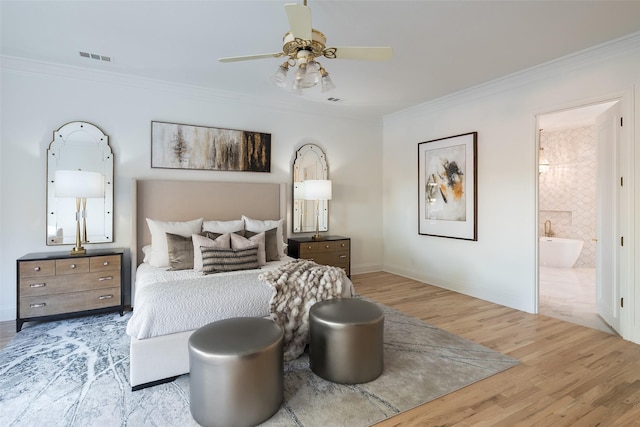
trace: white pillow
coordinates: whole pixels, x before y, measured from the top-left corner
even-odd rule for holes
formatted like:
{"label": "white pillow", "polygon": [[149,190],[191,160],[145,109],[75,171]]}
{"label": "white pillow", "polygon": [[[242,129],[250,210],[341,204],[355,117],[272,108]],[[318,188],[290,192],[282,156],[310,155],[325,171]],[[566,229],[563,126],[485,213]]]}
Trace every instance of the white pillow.
{"label": "white pillow", "polygon": [[285,256],[284,250],[283,227],[284,219],[276,220],[257,220],[249,218],[242,214],[242,218],[246,230],[254,232],[260,232],[267,231],[273,228],[277,228],[277,243],[278,253],[281,257]]}
{"label": "white pillow", "polygon": [[244,221],[242,219],[238,220],[222,221],[212,220],[204,221],[202,227],[204,231],[208,231],[222,234],[227,233],[231,233],[244,230]]}
{"label": "white pillow", "polygon": [[194,249],[194,270],[201,272],[203,271],[203,258],[201,248],[202,247],[221,249],[231,249],[230,240],[230,233],[226,233],[219,236],[214,240],[198,234],[193,234],[192,238]]}
{"label": "white pillow", "polygon": [[203,219],[201,218],[195,220],[183,222],[170,222],[158,221],[147,218],[146,219],[151,235],[151,251],[148,258],[148,263],[155,267],[169,267],[168,246],[166,236],[167,232],[185,237],[189,237],[193,234],[201,233]]}
{"label": "white pillow", "polygon": [[242,249],[258,244],[258,265],[262,266],[266,264],[265,239],[265,232],[261,232],[249,238],[244,237],[234,233],[231,234],[231,248],[235,250]]}
{"label": "white pillow", "polygon": [[145,245],[142,247],[142,251],[144,256],[143,262],[148,262],[151,252],[151,245]]}

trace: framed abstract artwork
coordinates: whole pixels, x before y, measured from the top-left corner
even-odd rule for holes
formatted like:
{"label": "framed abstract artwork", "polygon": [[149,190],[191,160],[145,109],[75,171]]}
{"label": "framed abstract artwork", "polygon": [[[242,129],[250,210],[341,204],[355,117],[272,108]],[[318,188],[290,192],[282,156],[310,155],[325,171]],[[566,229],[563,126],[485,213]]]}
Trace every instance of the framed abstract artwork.
{"label": "framed abstract artwork", "polygon": [[426,235],[477,241],[477,131],[464,134],[418,143],[418,204],[419,208],[418,231],[419,235]]}
{"label": "framed abstract artwork", "polygon": [[271,134],[265,133],[199,126],[151,121],[151,168],[189,169],[227,171],[258,172],[270,172],[271,154]]}

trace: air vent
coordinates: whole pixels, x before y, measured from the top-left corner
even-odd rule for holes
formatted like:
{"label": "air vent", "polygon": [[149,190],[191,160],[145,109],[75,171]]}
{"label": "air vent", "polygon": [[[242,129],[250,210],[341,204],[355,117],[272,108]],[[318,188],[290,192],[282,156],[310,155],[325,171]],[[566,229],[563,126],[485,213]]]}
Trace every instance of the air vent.
{"label": "air vent", "polygon": [[106,62],[112,62],[112,58],[110,56],[106,56],[98,54],[81,51],[79,53],[81,57],[87,58],[90,59],[98,60]]}

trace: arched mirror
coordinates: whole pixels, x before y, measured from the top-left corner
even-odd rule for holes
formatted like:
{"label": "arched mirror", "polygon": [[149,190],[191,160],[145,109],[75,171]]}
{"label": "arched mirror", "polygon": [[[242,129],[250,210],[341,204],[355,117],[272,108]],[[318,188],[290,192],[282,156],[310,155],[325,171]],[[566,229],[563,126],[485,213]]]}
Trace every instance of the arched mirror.
{"label": "arched mirror", "polygon": [[[53,132],[53,139],[47,151],[47,245],[76,244],[76,226],[82,221],[82,243],[104,243],[113,241],[113,154],[108,142],[108,137],[95,125],[85,122],[70,122]],[[60,181],[65,176],[73,176],[76,171],[93,172],[89,176],[99,177],[96,185],[103,187],[86,193],[87,182],[82,185],[84,194],[74,193],[74,179],[66,179],[57,184],[56,175]],[[82,200],[82,207],[77,207],[77,201]],[[67,188],[56,188],[56,184]]]}
{"label": "arched mirror", "polygon": [[328,200],[305,200],[304,181],[309,180],[328,180],[328,168],[325,154],[321,148],[314,144],[305,144],[297,150],[293,166],[293,233],[314,232],[316,228],[320,231],[328,231]]}

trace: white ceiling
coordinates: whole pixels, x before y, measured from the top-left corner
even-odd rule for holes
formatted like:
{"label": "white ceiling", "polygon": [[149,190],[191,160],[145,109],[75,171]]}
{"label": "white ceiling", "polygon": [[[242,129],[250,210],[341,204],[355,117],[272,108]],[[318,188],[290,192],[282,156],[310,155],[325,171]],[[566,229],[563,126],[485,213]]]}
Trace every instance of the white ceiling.
{"label": "white ceiling", "polygon": [[[314,27],[327,35],[327,46],[392,46],[395,52],[390,62],[321,59],[337,87],[334,91],[320,95],[318,88],[309,89],[302,98],[272,85],[269,79],[283,60],[274,58],[223,64],[216,60],[220,57],[278,52],[288,24],[283,5],[294,0],[230,1],[114,1],[13,1],[1,0],[1,55],[37,60],[201,87],[230,96],[270,105],[289,105],[309,110],[322,109],[354,110],[378,116],[406,108],[498,78],[618,38],[640,31],[640,1],[373,1],[359,0],[343,1],[309,0]],[[112,57],[111,63],[80,57],[80,50]],[[338,102],[326,101],[327,97],[339,98]]]}

